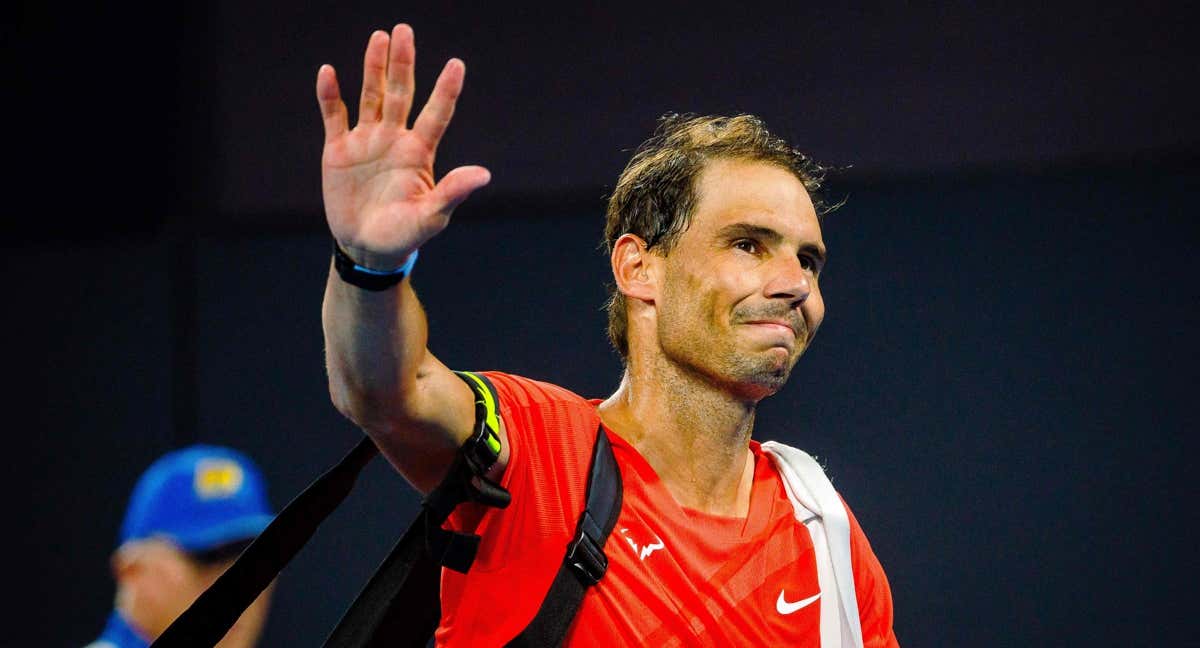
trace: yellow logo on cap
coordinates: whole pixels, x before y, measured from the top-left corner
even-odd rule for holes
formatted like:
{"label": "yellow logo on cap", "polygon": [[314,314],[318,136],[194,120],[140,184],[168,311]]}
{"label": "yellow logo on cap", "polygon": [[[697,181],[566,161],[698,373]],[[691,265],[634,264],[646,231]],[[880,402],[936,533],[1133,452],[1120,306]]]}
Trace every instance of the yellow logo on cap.
{"label": "yellow logo on cap", "polygon": [[202,499],[211,499],[232,496],[240,490],[244,477],[241,466],[231,460],[217,459],[200,461],[196,468],[194,485],[197,495]]}

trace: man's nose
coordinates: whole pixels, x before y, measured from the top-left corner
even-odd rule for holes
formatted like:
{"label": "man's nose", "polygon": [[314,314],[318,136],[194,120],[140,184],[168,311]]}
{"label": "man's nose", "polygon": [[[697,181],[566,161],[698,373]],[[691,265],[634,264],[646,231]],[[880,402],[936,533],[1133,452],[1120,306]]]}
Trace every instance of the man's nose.
{"label": "man's nose", "polygon": [[804,268],[799,258],[781,259],[774,269],[773,276],[766,286],[767,297],[778,299],[786,299],[792,302],[794,306],[804,303],[812,293],[813,276],[811,271]]}

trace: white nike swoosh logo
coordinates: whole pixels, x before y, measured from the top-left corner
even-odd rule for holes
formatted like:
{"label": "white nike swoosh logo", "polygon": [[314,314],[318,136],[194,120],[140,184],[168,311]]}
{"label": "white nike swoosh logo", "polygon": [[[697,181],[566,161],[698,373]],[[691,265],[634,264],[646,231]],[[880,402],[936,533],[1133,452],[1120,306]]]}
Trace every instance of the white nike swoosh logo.
{"label": "white nike swoosh logo", "polygon": [[786,602],[783,589],[781,591],[776,603],[777,611],[784,616],[795,612],[809,605],[819,599],[821,595],[820,592],[808,598],[792,603]]}

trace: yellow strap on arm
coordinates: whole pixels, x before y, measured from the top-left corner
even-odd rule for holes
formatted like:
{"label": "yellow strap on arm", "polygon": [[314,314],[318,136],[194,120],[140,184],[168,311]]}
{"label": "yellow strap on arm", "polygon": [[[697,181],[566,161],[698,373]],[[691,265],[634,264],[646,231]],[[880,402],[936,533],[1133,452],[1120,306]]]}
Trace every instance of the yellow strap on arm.
{"label": "yellow strap on arm", "polygon": [[494,387],[487,378],[477,373],[465,371],[455,371],[456,375],[466,382],[475,394],[476,416],[476,431],[463,447],[475,440],[477,446],[482,446],[490,456],[482,456],[484,453],[477,450],[475,458],[485,464],[484,469],[489,468],[499,457],[501,449],[500,430],[500,421],[498,411],[498,396]]}

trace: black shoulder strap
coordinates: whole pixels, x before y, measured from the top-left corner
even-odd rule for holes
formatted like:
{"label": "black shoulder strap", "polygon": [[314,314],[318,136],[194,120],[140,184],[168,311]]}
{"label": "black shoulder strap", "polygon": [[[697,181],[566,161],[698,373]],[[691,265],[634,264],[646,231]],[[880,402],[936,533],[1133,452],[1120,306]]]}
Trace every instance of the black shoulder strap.
{"label": "black shoulder strap", "polygon": [[[425,636],[429,636],[436,627],[438,570],[442,564],[465,571],[473,559],[479,537],[445,531],[439,527],[457,503],[471,498],[493,506],[508,506],[508,492],[482,476],[498,456],[500,447],[495,389],[484,376],[462,372],[458,374],[476,393],[476,433],[462,446],[445,480],[423,501],[422,512],[352,606],[354,619],[343,619],[330,639],[336,645],[366,646],[371,633],[354,643],[342,638],[352,628],[351,638],[361,635],[354,623],[361,621],[367,632],[395,627],[393,623],[380,624],[395,591],[412,571],[412,591],[432,591],[432,624]],[[363,467],[379,452],[371,439],[364,437],[340,462],[329,469],[289,503],[239,557],[205,592],[152,643],[152,648],[211,648],[224,636],[241,615],[315,533],[316,529],[349,493]]]}
{"label": "black shoulder strap", "polygon": [[576,535],[568,546],[565,558],[535,618],[508,646],[521,647],[545,647],[561,645],[582,603],[587,588],[598,583],[607,570],[608,563],[604,550],[605,543],[616,523],[623,503],[623,488],[621,476],[605,431],[600,426],[593,451],[586,497],[586,506],[578,522]]}
{"label": "black shoulder strap", "polygon": [[472,564],[480,539],[477,535],[446,531],[440,527],[457,505],[469,500],[500,508],[509,505],[509,493],[484,475],[499,456],[500,444],[496,391],[485,376],[467,372],[456,372],[476,393],[476,432],[461,448],[445,478],[422,502],[422,510],[344,614],[323,646],[330,648],[425,646],[436,629],[440,616],[439,579],[442,565],[465,573]]}
{"label": "black shoulder strap", "polygon": [[245,610],[309,540],[319,525],[348,495],[362,469],[377,453],[377,448],[369,438],[364,437],[340,462],[329,469],[288,504],[269,525],[242,553],[231,567],[227,570],[179,617],[151,644],[153,648],[211,648],[224,636]]}
{"label": "black shoulder strap", "polygon": [[[446,481],[427,497],[417,521],[413,523],[338,624],[325,646],[335,648],[426,646],[440,619],[440,566],[466,572],[472,560],[458,566],[447,559],[454,551],[438,552],[437,543],[429,543],[430,533],[458,536],[439,527],[456,505],[468,499],[454,494],[459,487],[475,492],[473,487],[454,486],[451,476],[470,474],[453,468]],[[609,564],[602,548],[615,525],[622,506],[623,490],[620,472],[604,429],[598,428],[587,485],[586,506],[578,521],[576,535],[568,546],[563,563],[535,618],[509,646],[542,648],[561,645],[589,587],[599,582]],[[494,420],[495,389],[482,374],[464,374],[462,379],[479,383],[478,398],[493,398],[488,405]],[[480,538],[468,535],[469,553],[472,559]],[[505,494],[503,504],[482,502],[502,508],[507,505],[507,492],[488,480],[482,480]],[[475,456],[466,445],[459,460]],[[476,420],[484,421],[486,413],[479,410]],[[421,542],[423,530],[426,542]],[[469,498],[479,500],[478,494]]]}
{"label": "black shoulder strap", "polygon": [[[499,454],[499,445],[496,392],[485,376],[457,371],[476,393],[476,433],[463,445],[444,481],[422,501],[422,511],[353,602],[324,645],[332,647],[426,646],[440,619],[439,579],[441,566],[465,572],[471,566],[479,541],[477,536],[446,531],[440,526],[459,503],[470,500],[502,508],[509,504],[509,492],[483,476]],[[216,645],[243,612],[313,535],[317,527],[347,496],[363,467],[378,453],[370,438],[364,438],[342,459],[297,496],[222,575],[152,644],[152,648],[207,648]],[[622,507],[622,480],[603,427],[598,431],[590,467],[585,508],[558,573],[535,618],[509,646],[556,646],[562,643],[589,587],[600,581],[608,565],[603,549]]]}

